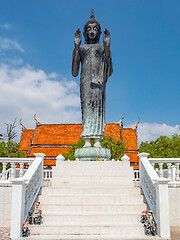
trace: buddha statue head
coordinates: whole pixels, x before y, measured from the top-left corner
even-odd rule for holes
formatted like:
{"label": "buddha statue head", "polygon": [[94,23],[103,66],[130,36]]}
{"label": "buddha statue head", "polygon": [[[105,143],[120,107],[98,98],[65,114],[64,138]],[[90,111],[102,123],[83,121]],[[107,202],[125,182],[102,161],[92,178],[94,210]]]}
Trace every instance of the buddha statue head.
{"label": "buddha statue head", "polygon": [[85,24],[84,26],[84,30],[83,34],[85,39],[85,41],[87,44],[91,44],[98,43],[100,38],[101,32],[101,28],[100,23],[96,20],[94,16],[94,13],[93,8],[89,19]]}

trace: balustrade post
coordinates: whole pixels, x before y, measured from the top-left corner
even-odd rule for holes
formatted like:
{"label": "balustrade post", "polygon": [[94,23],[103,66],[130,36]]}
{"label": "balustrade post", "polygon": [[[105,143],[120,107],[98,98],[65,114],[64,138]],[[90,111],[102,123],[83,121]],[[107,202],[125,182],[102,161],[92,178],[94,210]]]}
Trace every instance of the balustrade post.
{"label": "balustrade post", "polygon": [[61,154],[59,154],[56,158],[57,161],[64,161],[65,159],[63,155]]}
{"label": "balustrade post", "polygon": [[180,175],[179,166],[180,164],[179,163],[175,163],[176,169],[176,181],[180,180],[179,179],[179,173]]}
{"label": "balustrade post", "polygon": [[[122,158],[121,156],[121,158],[122,162],[126,162],[129,163],[129,166],[130,164],[129,160],[131,159],[125,154],[124,154]],[[112,160],[113,160],[113,159],[112,158]]]}
{"label": "balustrade post", "polygon": [[160,167],[159,173],[159,177],[162,178],[163,178],[163,163],[159,163],[159,169]]}
{"label": "balustrade post", "polygon": [[167,163],[168,169],[168,179],[171,180],[172,178],[171,172],[172,174],[171,169],[171,163]]}
{"label": "balustrade post", "polygon": [[153,167],[154,169],[155,163],[153,162],[151,162],[151,164]]}
{"label": "balustrade post", "polygon": [[20,162],[20,177],[23,177],[24,173],[23,166],[24,168],[24,163],[22,162]]}
{"label": "balustrade post", "polygon": [[155,180],[156,186],[156,206],[157,224],[157,232],[160,237],[165,238],[169,238],[170,236],[170,228],[169,209],[169,204],[168,185],[168,180],[164,178],[159,179]]}
{"label": "balustrade post", "polygon": [[56,166],[60,165],[63,160],[64,162],[65,158],[62,156],[64,155],[59,154],[56,158]]}
{"label": "balustrade post", "polygon": [[1,163],[3,164],[2,175],[2,180],[6,180],[6,167],[7,163],[5,162]]}
{"label": "balustrade post", "polygon": [[171,169],[172,173],[172,181],[175,181],[176,179],[176,166],[173,165]]}
{"label": "balustrade post", "polygon": [[11,217],[11,229],[10,238],[13,239],[18,239],[21,237],[22,233],[22,225],[24,221],[24,215],[25,197],[25,180],[21,178],[17,178],[15,179],[11,179],[12,185],[12,198]]}
{"label": "balustrade post", "polygon": [[11,163],[11,176],[10,174],[11,178],[10,176],[11,179],[15,178],[15,163]]}
{"label": "balustrade post", "polygon": [[36,160],[41,159],[42,159],[40,172],[39,177],[41,180],[41,184],[42,186],[43,178],[43,174],[44,162],[44,158],[45,154],[41,153],[34,153],[35,157],[36,156],[35,160],[38,159]]}
{"label": "balustrade post", "polygon": [[142,175],[142,170],[141,172],[142,168],[142,160],[148,160],[147,157],[149,154],[150,153],[140,153],[138,154],[139,158],[139,171],[140,177],[139,181],[140,179],[139,184],[141,188],[142,184],[142,180],[143,176]]}

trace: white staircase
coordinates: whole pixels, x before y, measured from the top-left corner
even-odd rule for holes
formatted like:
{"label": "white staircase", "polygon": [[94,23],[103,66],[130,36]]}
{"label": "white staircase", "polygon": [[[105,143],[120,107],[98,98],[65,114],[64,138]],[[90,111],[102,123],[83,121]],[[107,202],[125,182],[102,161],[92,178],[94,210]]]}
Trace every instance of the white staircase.
{"label": "white staircase", "polygon": [[161,238],[157,237],[145,236],[143,226],[140,222],[141,212],[148,207],[143,202],[143,197],[140,192],[140,188],[136,186],[133,180],[133,169],[129,167],[129,162],[105,161],[86,162],[78,161],[59,161],[56,168],[53,170],[52,187],[43,187],[42,194],[39,199],[41,203],[41,207],[43,215],[43,225],[30,225],[31,236],[27,239],[39,240],[43,239],[80,240],[78,239],[87,240],[110,240],[114,239],[119,240],[126,239],[133,240],[152,239],[156,240]]}

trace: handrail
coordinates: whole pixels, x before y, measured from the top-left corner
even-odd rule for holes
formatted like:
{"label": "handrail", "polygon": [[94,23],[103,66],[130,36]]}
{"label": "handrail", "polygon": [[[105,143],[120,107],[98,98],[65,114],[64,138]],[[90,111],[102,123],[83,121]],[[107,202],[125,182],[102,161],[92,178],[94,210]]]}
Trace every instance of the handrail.
{"label": "handrail", "polygon": [[[24,165],[27,164],[31,165],[31,164],[34,160],[34,158],[13,158],[1,157],[0,160],[0,164],[1,162],[3,166],[2,173],[0,175],[0,180],[2,181],[10,179],[9,178],[9,176],[11,180],[11,178],[22,177],[24,174]],[[18,164],[20,165],[19,176],[17,176],[17,171],[16,164]],[[12,170],[6,170],[6,167],[8,163],[11,165],[10,169]],[[8,171],[9,171],[9,175],[8,176]]]}
{"label": "handrail", "polygon": [[145,161],[143,162],[147,172],[149,176],[152,180],[153,182],[159,178],[158,174],[157,174],[155,170],[154,172],[154,169],[152,165],[151,165],[149,161]]}
{"label": "handrail", "polygon": [[[180,180],[180,169],[179,171],[180,163],[180,158],[150,158],[148,159],[152,166],[155,167],[156,162],[157,163],[159,167],[159,170],[157,172],[160,178],[161,177],[166,177],[170,181],[176,182],[178,184]],[[166,164],[167,168],[166,174],[163,168],[163,164]]]}
{"label": "handrail", "polygon": [[170,232],[169,211],[169,207],[168,186],[168,180],[164,178],[160,178],[154,169],[150,162],[148,158],[147,158],[149,154],[147,153],[140,153],[139,156],[140,160],[139,164],[140,168],[140,187],[141,187],[145,197],[150,209],[152,210],[154,218],[157,224],[157,229],[159,237],[168,238],[170,237]]}
{"label": "handrail", "polygon": [[42,185],[43,179],[43,164],[44,156],[46,156],[42,153],[35,153],[36,158],[34,160],[31,165],[26,172],[23,177],[12,179],[11,178],[12,186],[12,193],[11,224],[11,231],[10,235],[11,239],[17,239],[21,237],[22,233],[22,225],[25,220],[26,220],[28,213],[35,201]]}
{"label": "handrail", "polygon": [[34,158],[12,158],[4,157],[0,157],[0,162],[3,163],[4,162],[9,163],[14,162],[12,163],[17,163],[21,162],[28,163],[34,161]]}
{"label": "handrail", "polygon": [[[25,208],[24,221],[27,217],[28,213],[30,210],[39,192],[41,185],[42,187],[43,175],[43,162],[41,156],[41,154],[39,158],[39,154],[36,153],[36,161],[33,161],[33,162],[22,178],[23,179],[25,180],[25,187],[26,185],[25,192]],[[33,192],[33,196],[32,194]]]}
{"label": "handrail", "polygon": [[157,220],[156,203],[155,184],[155,181],[159,178],[157,174],[154,170],[152,166],[149,161],[145,161],[145,159],[141,158],[140,169],[140,186],[142,189],[145,196],[147,202],[149,206],[153,213],[154,218],[157,224]]}
{"label": "handrail", "polygon": [[172,162],[173,163],[177,161],[180,162],[180,158],[149,158],[147,159],[151,162],[164,162],[164,163],[168,162]]}

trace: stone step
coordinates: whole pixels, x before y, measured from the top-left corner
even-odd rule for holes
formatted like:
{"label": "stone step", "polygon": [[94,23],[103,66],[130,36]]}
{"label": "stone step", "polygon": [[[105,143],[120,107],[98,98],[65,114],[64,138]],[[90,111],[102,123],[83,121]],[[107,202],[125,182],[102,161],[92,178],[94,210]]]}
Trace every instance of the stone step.
{"label": "stone step", "polygon": [[[51,181],[47,187],[49,187],[49,186],[53,188],[59,188],[60,185],[65,184],[70,184],[73,182],[66,182],[62,183],[64,182]],[[128,181],[125,188],[125,183],[123,183],[119,185],[119,189],[123,192],[123,188],[124,189],[128,188],[130,190],[134,188],[133,186],[134,182],[129,182],[128,184]],[[87,184],[91,184],[95,186],[97,184],[102,182],[92,182],[94,183],[84,182],[83,181],[79,183],[77,182],[74,183],[76,184],[80,184],[78,185],[85,184],[83,185]],[[104,184],[112,184],[112,189],[116,189],[113,187],[113,183],[107,182]],[[94,186],[90,187],[93,188],[93,187]],[[103,185],[103,182],[102,183]]]}
{"label": "stone step", "polygon": [[52,181],[52,183],[56,182],[57,183],[91,183],[116,183],[120,182],[122,185],[122,183],[127,184],[125,183],[129,184],[134,181],[133,180],[130,176],[130,178],[126,177],[125,178],[123,177],[117,176],[119,177],[113,176],[98,176],[98,175],[91,177],[93,176],[70,176],[66,175],[62,176],[57,176],[59,177],[53,176]]}
{"label": "stone step", "polygon": [[[125,188],[129,187],[133,188],[136,187],[134,188],[139,188],[139,186],[137,186],[137,182],[136,182],[132,180],[131,180],[127,182],[127,185],[123,184],[125,183],[119,182],[114,182],[113,184],[111,183],[92,183],[94,182],[90,183],[83,183],[85,182],[79,183],[72,183],[74,182],[68,183],[70,182],[66,183],[59,183],[58,187],[61,188],[61,187],[64,188],[82,188],[80,187],[87,188],[110,188],[108,189],[115,188]],[[50,189],[52,186],[49,187],[49,188]],[[52,178],[51,182],[53,180]]]}
{"label": "stone step", "polygon": [[[157,236],[145,236],[138,235],[140,236],[135,235],[122,237],[123,236],[115,235],[79,235],[75,234],[77,235],[40,235],[42,236],[36,235],[32,235],[28,237],[28,240],[152,240],[171,240],[168,238],[163,238],[163,239]],[[21,240],[27,240],[27,238],[21,238]]]}
{"label": "stone step", "polygon": [[[99,188],[97,189],[104,188],[110,189],[115,188],[125,188],[129,187],[138,189],[139,187],[138,185],[137,187],[137,182],[136,182],[132,180],[128,181],[127,187],[124,183],[118,182],[114,182],[113,184],[111,183],[60,183],[58,187],[61,188],[87,188],[85,189],[90,188]],[[49,186],[51,187],[48,187],[50,190],[52,186]]]}
{"label": "stone step", "polygon": [[73,234],[73,235],[77,234],[78,236],[83,234],[84,235],[93,235],[98,234],[107,235],[105,234],[111,235],[115,235],[123,237],[127,236],[138,235],[144,236],[144,228],[142,224],[140,223],[136,225],[122,224],[105,225],[100,223],[98,224],[92,224],[82,226],[79,224],[74,224],[64,225],[62,222],[61,224],[47,225],[43,224],[39,226],[40,225],[31,225],[30,227],[30,231],[32,235],[34,234],[39,235],[43,234],[44,235],[52,235],[56,234],[57,235],[61,234],[64,235],[68,235]]}
{"label": "stone step", "polygon": [[114,174],[117,175],[121,174],[125,175],[125,173],[128,174],[132,174],[133,172],[133,170],[132,169],[128,167],[129,168],[122,168],[116,167],[112,168],[108,166],[107,167],[103,167],[103,166],[98,168],[96,167],[87,167],[83,168],[78,166],[78,167],[69,166],[65,166],[58,169],[53,169],[53,173],[56,175],[60,174],[58,173],[64,174],[64,173],[69,175],[73,174],[74,175],[78,174],[81,175],[89,174],[87,175],[94,175],[98,173],[100,175],[110,175]]}
{"label": "stone step", "polygon": [[96,176],[97,174],[101,176],[121,176],[119,175],[125,176],[126,174],[131,175],[133,174],[133,171],[129,168],[116,168],[112,169],[108,167],[104,168],[88,168],[84,169],[76,167],[77,168],[73,167],[71,168],[69,165],[68,167],[59,169],[53,170],[54,176],[63,175],[78,175],[87,176],[85,175],[92,176]]}
{"label": "stone step", "polygon": [[39,198],[43,219],[42,225],[30,225],[31,236],[27,238],[30,240],[74,240],[126,240],[145,240],[150,239],[159,240],[162,239],[158,237],[146,236],[144,233],[144,228],[140,221],[141,212],[147,209],[147,205],[143,203],[143,197],[141,194],[140,188],[136,187],[133,181],[133,169],[129,167],[129,163],[106,161],[83,162],[77,161],[57,161],[57,167],[53,169],[52,187],[44,187]]}
{"label": "stone step", "polygon": [[111,183],[105,182],[107,183],[97,182],[62,182],[58,182],[58,178],[56,178],[51,180],[51,186],[50,184],[49,189],[58,187],[59,188],[100,188],[98,189],[102,188],[115,189],[113,188],[119,189],[132,188],[130,189],[134,188],[138,189],[137,182],[134,181],[130,179],[125,183],[121,178],[121,181]]}
{"label": "stone step", "polygon": [[59,173],[65,174],[63,173],[65,173],[70,175],[76,173],[84,175],[86,174],[91,175],[95,175],[95,173],[98,173],[99,175],[103,174],[115,174],[122,173],[124,176],[124,172],[129,173],[133,173],[133,168],[129,166],[129,163],[117,162],[83,162],[69,161],[66,161],[62,162],[58,162],[56,167],[54,169],[53,167],[53,172],[55,175],[59,175]]}
{"label": "stone step", "polygon": [[112,188],[106,187],[99,188],[94,186],[90,188],[90,187],[81,186],[79,187],[65,187],[57,186],[55,187],[50,187],[52,188],[46,187],[45,186],[42,190],[42,195],[54,196],[54,195],[58,196],[63,195],[83,195],[81,194],[88,195],[92,195],[90,194],[97,195],[103,195],[101,194],[110,195],[121,195],[123,191],[123,194],[127,194],[134,195],[139,194],[141,193],[140,188],[127,187],[128,186],[118,187],[113,187],[112,185]]}
{"label": "stone step", "polygon": [[76,196],[72,195],[66,196],[47,196],[41,195],[39,198],[41,203],[45,204],[51,202],[51,204],[115,204],[132,203],[141,204],[143,201],[143,196],[141,195],[134,195],[133,197],[130,195],[124,194],[120,196],[116,196],[96,195],[82,195]]}
{"label": "stone step", "polygon": [[[143,234],[136,235],[138,234],[132,234],[124,236],[116,235],[112,234],[114,235],[105,234],[107,235],[101,234],[91,234],[87,235],[81,234],[71,234],[47,235],[44,234],[40,236],[41,235],[35,235],[31,234],[28,238],[30,240],[87,240],[85,239],[90,240],[152,240],[171,240],[171,238],[160,238],[162,237],[147,235]],[[19,238],[22,240],[27,240],[27,238]]]}
{"label": "stone step", "polygon": [[68,171],[61,172],[55,173],[53,171],[53,177],[66,177],[64,176],[73,177],[98,177],[96,176],[101,177],[116,177],[130,179],[128,178],[132,179],[133,175],[130,171],[130,173],[125,171],[121,172],[114,173],[108,172],[107,173],[103,172],[102,173],[96,172],[91,173],[87,172],[80,173],[79,171],[74,171],[72,174]]}
{"label": "stone step", "polygon": [[121,224],[125,223],[131,225],[140,222],[141,216],[141,214],[115,214],[109,213],[111,214],[90,214],[86,213],[82,214],[77,214],[79,213],[74,214],[70,213],[71,214],[50,213],[48,214],[43,214],[43,224],[48,225],[60,224],[63,223],[64,225],[73,224],[71,225],[78,224],[81,226],[86,226],[88,225],[101,223],[102,224],[111,226],[113,224]]}
{"label": "stone step", "polygon": [[[60,186],[58,185],[67,184],[72,184],[72,183],[81,185],[84,184],[84,185],[87,184],[95,185],[98,184],[110,184],[112,185],[112,189],[114,184],[113,180],[108,181],[104,182],[102,181],[90,182],[83,180],[80,182],[77,181],[71,182],[70,181],[68,182],[64,180],[64,182],[62,182],[57,179],[55,180],[51,180],[51,181],[48,186],[54,187],[55,187],[55,188]],[[125,186],[126,183],[126,187],[130,188],[130,187],[132,188],[135,182],[134,181],[130,181],[128,182],[120,182],[119,187],[120,188],[122,187],[120,186]]]}
{"label": "stone step", "polygon": [[64,168],[70,166],[73,168],[73,167],[84,168],[86,169],[87,167],[89,168],[93,168],[93,167],[97,169],[100,168],[111,167],[111,169],[118,168],[123,169],[121,168],[125,168],[132,169],[132,167],[130,167],[130,163],[129,162],[117,161],[57,161],[56,168],[55,166],[54,170],[57,169],[64,167]]}
{"label": "stone step", "polygon": [[100,214],[105,213],[109,213],[113,214],[114,213],[123,214],[127,214],[131,213],[134,214],[138,214],[140,213],[147,208],[146,204],[143,203],[139,204],[132,203],[130,204],[126,204],[126,203],[119,205],[121,204],[100,204],[96,205],[94,204],[90,205],[84,204],[79,204],[63,205],[53,204],[50,202],[47,204],[42,204],[41,202],[41,209],[43,213],[44,216],[44,214],[53,213],[60,213],[65,214],[70,213],[72,214],[77,213],[92,213],[90,214],[98,213]]}

